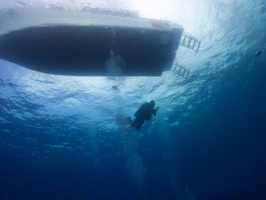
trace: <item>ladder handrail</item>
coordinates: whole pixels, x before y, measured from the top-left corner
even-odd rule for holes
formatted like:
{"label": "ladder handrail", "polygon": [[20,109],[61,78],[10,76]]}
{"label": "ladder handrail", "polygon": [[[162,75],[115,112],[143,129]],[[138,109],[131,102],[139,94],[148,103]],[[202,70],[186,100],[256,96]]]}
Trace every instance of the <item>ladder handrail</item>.
{"label": "ladder handrail", "polygon": [[185,66],[176,60],[173,62],[172,68],[171,66],[171,71],[176,74],[176,75],[181,76],[186,79],[189,77],[190,72],[189,70],[185,68]]}
{"label": "ladder handrail", "polygon": [[[201,42],[199,41],[194,37],[185,32],[183,32],[183,33],[180,40],[180,45],[181,45],[188,48],[193,50],[197,52],[198,52],[199,48],[200,48]],[[190,46],[191,42],[191,41],[195,42],[191,45]],[[186,44],[186,42],[188,38],[188,42]]]}

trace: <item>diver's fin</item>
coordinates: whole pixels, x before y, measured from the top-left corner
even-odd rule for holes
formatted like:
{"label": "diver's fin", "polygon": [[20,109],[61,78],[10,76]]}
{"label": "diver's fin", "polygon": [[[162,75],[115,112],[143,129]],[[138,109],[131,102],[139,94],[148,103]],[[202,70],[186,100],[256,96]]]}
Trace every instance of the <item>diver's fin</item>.
{"label": "diver's fin", "polygon": [[131,117],[124,117],[126,118],[122,118],[120,122],[122,124],[132,124],[132,122]]}
{"label": "diver's fin", "polygon": [[128,123],[132,124],[132,122],[131,117],[126,117],[125,119]]}

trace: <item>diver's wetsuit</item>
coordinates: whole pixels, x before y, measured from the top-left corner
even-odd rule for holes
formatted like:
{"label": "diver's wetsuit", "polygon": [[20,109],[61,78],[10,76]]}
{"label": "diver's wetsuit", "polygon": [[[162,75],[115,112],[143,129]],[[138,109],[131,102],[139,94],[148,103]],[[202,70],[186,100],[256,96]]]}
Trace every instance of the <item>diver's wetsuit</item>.
{"label": "diver's wetsuit", "polygon": [[158,109],[158,107],[156,111],[156,109],[154,109],[155,102],[154,104],[152,101],[149,103],[144,103],[137,111],[134,115],[136,117],[134,121],[132,122],[131,126],[135,127],[138,131],[141,128],[145,120],[150,120],[152,117],[152,113],[155,116]]}

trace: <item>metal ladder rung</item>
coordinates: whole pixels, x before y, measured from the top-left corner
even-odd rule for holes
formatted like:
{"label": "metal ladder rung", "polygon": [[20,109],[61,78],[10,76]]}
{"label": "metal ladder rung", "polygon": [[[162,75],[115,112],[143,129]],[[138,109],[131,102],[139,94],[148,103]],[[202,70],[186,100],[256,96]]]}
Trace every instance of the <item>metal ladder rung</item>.
{"label": "metal ladder rung", "polygon": [[194,49],[196,42],[194,39],[192,47]]}

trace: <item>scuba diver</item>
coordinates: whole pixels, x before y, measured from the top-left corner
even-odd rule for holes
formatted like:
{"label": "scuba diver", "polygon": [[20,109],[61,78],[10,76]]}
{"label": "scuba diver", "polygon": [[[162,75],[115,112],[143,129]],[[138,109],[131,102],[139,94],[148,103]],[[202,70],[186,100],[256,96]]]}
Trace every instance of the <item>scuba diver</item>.
{"label": "scuba diver", "polygon": [[141,128],[145,120],[147,120],[147,121],[151,119],[153,114],[155,117],[157,110],[158,112],[159,107],[158,107],[155,109],[154,110],[155,102],[156,101],[152,100],[148,103],[145,103],[138,109],[134,115],[136,117],[134,121],[132,122],[131,118],[129,116],[129,120],[130,122],[132,127],[135,127],[138,131]]}

